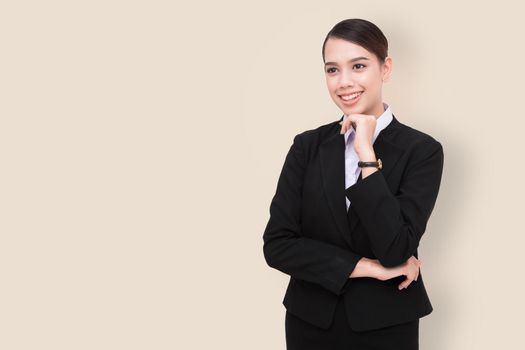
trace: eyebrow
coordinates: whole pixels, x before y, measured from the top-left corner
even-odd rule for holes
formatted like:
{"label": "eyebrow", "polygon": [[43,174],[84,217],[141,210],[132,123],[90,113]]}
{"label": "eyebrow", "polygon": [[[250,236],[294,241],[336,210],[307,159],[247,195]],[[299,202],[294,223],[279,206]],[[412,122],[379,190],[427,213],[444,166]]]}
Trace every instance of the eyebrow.
{"label": "eyebrow", "polygon": [[[359,56],[361,57],[357,57],[349,60],[346,62],[349,63],[357,61],[362,59],[365,60],[369,60],[369,58],[363,56]],[[337,65],[337,63],[335,62],[327,62],[326,61],[325,66],[330,65]]]}

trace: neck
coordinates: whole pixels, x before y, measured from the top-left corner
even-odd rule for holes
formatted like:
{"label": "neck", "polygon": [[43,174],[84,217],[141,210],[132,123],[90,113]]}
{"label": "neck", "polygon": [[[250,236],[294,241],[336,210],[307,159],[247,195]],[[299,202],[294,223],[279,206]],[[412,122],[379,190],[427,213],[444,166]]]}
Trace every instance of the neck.
{"label": "neck", "polygon": [[383,104],[383,102],[380,102],[379,104],[375,106],[371,112],[367,114],[374,115],[377,120],[382,114],[383,114],[385,110]]}

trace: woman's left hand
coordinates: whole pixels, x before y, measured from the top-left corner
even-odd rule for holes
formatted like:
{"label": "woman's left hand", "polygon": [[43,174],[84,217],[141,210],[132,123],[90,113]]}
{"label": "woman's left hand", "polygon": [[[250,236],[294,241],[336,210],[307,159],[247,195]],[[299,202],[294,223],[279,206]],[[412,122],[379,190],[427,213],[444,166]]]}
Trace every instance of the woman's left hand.
{"label": "woman's left hand", "polygon": [[378,259],[366,259],[371,265],[371,270],[372,272],[371,277],[384,281],[395,277],[402,276],[406,276],[405,280],[398,285],[399,290],[408,288],[408,287],[413,281],[417,281],[422,263],[419,259],[412,255],[407,261],[402,264],[398,266],[392,267],[386,267],[382,266]]}
{"label": "woman's left hand", "polygon": [[[372,153],[373,155],[373,138],[377,121],[375,116],[362,114],[349,114],[345,121],[340,122],[341,126],[340,134],[345,134],[350,128],[351,123],[356,131],[354,142],[354,147],[358,156],[362,159],[366,158]],[[368,161],[367,159],[363,161]]]}

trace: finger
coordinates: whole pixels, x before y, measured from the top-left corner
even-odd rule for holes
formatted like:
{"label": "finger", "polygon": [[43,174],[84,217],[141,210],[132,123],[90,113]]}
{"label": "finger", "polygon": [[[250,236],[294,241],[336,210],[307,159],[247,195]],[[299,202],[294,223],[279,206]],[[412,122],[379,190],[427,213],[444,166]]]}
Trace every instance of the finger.
{"label": "finger", "polygon": [[352,113],[350,114],[349,114],[347,119],[349,119],[354,122],[356,122],[361,119],[369,117],[368,116],[368,115],[356,113]]}
{"label": "finger", "polygon": [[408,287],[412,281],[412,279],[408,278],[406,279],[398,286],[399,291],[400,290]]}
{"label": "finger", "polygon": [[347,116],[346,121],[355,122],[360,118],[359,115],[359,114],[352,113],[348,115]]}
{"label": "finger", "polygon": [[408,288],[408,287],[412,281],[411,280],[409,281],[402,282],[400,286],[399,285],[399,290],[400,290]]}
{"label": "finger", "polygon": [[340,133],[343,134],[347,132],[350,128],[350,124],[355,129],[357,129],[357,121],[365,118],[369,116],[362,114],[357,114],[353,113],[353,114],[346,115],[348,116],[342,121],[338,123],[343,126],[342,127]]}
{"label": "finger", "polygon": [[341,126],[340,134],[345,134],[349,128],[349,125],[350,121],[348,121],[348,119],[344,121],[342,121],[339,123]]}
{"label": "finger", "polygon": [[402,282],[398,285],[399,290],[406,288],[411,284],[414,279],[409,276],[407,276],[407,278]]}
{"label": "finger", "polygon": [[347,131],[351,126],[355,129],[357,129],[358,121],[363,118],[358,114],[351,114],[350,113],[344,121],[344,122],[347,128]]}
{"label": "finger", "polygon": [[344,122],[343,127],[343,134],[347,132],[349,130],[350,126],[350,122],[348,120]]}

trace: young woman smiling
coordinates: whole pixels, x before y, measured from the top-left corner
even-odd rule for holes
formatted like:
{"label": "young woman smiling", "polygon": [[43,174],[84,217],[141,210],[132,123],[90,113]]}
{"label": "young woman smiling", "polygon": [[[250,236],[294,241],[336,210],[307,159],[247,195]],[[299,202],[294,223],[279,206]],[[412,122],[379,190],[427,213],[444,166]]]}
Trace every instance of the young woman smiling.
{"label": "young woman smiling", "polygon": [[383,349],[414,350],[419,349],[419,318],[431,313],[433,309],[423,283],[417,249],[437,199],[443,168],[443,149],[441,143],[428,134],[401,123],[382,99],[382,86],[392,73],[392,58],[387,56],[388,42],[379,28],[371,22],[361,19],[349,19],[336,24],[325,38],[322,51],[326,81],[330,96],[343,113],[340,119],[296,135],[286,157],[270,207],[270,218],[263,234],[265,259],[268,265],[291,276],[283,301],[286,310],[285,325],[287,350]]}

